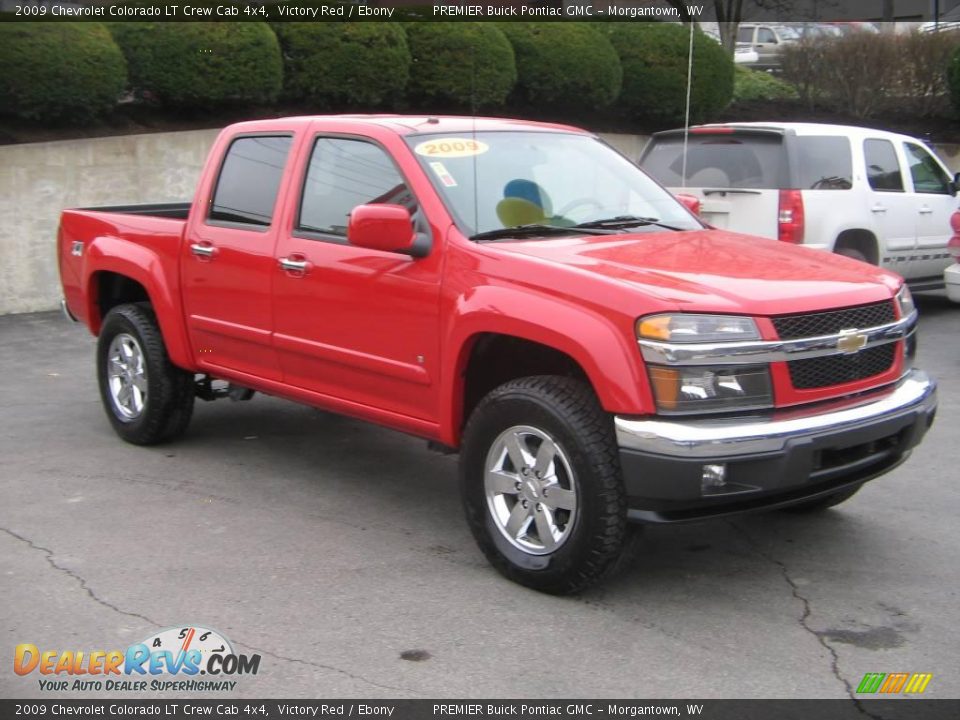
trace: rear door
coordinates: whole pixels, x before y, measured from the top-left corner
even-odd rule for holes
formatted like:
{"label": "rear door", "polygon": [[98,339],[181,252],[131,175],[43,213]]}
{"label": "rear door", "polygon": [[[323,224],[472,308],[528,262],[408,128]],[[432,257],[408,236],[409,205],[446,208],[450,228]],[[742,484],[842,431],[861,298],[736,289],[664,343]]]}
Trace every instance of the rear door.
{"label": "rear door", "polygon": [[188,334],[199,366],[212,371],[226,370],[279,381],[281,374],[277,356],[272,344],[271,282],[275,274],[273,253],[277,235],[274,221],[275,205],[293,138],[291,134],[265,133],[235,137],[230,141],[206,206],[196,206],[181,250],[182,288]]}
{"label": "rear door", "polygon": [[911,273],[916,239],[916,230],[914,198],[906,192],[907,186],[897,150],[893,142],[880,138],[866,138],[863,143],[863,156],[868,187],[867,194],[867,206],[874,223],[874,228],[880,244],[880,265],[906,276]]}
{"label": "rear door", "polygon": [[952,261],[945,248],[951,236],[950,216],[957,208],[957,199],[951,189],[950,176],[938,160],[920,143],[903,142],[903,151],[909,171],[909,178],[915,212],[916,232],[916,258],[911,265],[909,279],[918,280],[928,278],[942,281],[942,273]]}
{"label": "rear door", "polygon": [[681,192],[693,194],[701,200],[701,216],[704,221],[719,228],[776,239],[778,235],[779,189],[785,186],[787,167],[783,133],[773,130],[696,128],[689,135],[685,162],[683,133],[673,131],[655,135],[640,158],[641,167],[674,193]]}

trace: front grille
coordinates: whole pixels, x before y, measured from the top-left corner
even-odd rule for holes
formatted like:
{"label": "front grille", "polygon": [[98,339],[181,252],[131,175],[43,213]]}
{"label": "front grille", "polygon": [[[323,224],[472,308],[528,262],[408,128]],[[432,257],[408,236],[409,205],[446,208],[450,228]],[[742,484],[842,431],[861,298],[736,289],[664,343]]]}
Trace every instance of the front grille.
{"label": "front grille", "polygon": [[812,389],[865,379],[889,371],[895,359],[896,343],[888,343],[848,355],[835,355],[791,361],[787,363],[793,387],[797,389]]}
{"label": "front grille", "polygon": [[891,323],[896,320],[893,300],[884,302],[832,311],[818,313],[782,316],[771,318],[780,339],[787,340],[838,334],[843,329],[866,329]]}

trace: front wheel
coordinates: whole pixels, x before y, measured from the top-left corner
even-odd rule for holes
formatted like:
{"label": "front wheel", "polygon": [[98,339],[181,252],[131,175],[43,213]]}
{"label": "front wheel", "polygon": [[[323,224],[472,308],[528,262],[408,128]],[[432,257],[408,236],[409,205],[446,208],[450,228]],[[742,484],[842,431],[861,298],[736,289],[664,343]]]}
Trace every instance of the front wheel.
{"label": "front wheel", "polygon": [[529,587],[553,594],[575,593],[596,582],[615,566],[627,536],[626,503],[612,424],[588,385],[569,378],[541,375],[512,381],[494,390],[480,402],[465,428],[460,461],[461,494],[470,529],[488,560],[507,578]]}
{"label": "front wheel", "polygon": [[113,428],[122,439],[137,445],[149,445],[172,439],[185,431],[192,414],[195,393],[193,375],[176,367],[170,362],[152,308],[146,304],[124,304],[111,309],[104,319],[97,346],[98,379],[104,408]]}

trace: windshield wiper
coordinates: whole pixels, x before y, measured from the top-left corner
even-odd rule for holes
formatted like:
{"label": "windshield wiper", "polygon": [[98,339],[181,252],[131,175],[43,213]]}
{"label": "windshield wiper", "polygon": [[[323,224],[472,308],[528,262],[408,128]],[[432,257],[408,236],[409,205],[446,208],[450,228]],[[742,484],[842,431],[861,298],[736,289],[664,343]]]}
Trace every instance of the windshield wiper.
{"label": "windshield wiper", "polygon": [[674,231],[681,231],[685,229],[662,223],[658,218],[643,217],[628,215],[624,215],[580,223],[574,226],[574,228],[593,229],[624,229],[632,227],[645,226],[655,226]]}
{"label": "windshield wiper", "polygon": [[473,240],[517,239],[521,238],[541,236],[578,234],[585,234],[600,235],[611,234],[616,231],[599,227],[593,228],[582,226],[566,227],[536,223],[496,229],[475,234],[469,237]]}

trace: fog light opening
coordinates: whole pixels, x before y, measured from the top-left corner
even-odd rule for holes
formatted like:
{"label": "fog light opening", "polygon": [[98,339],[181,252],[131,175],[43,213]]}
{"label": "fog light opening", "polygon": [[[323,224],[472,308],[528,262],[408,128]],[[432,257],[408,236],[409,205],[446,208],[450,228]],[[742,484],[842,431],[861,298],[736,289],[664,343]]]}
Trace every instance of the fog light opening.
{"label": "fog light opening", "polygon": [[705,464],[702,469],[701,492],[705,495],[714,493],[726,486],[726,464]]}

